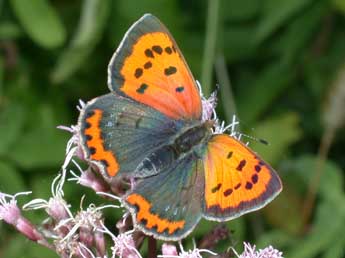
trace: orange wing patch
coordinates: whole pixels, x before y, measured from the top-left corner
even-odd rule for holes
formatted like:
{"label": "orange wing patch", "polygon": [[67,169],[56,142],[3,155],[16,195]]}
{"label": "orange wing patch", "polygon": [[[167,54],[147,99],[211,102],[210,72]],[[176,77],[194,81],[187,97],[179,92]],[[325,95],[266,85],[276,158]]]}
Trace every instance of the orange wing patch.
{"label": "orange wing patch", "polygon": [[145,104],[163,113],[169,117],[175,119],[200,119],[202,111],[201,100],[200,94],[197,85],[183,57],[174,40],[164,25],[160,23],[158,19],[151,15],[145,15],[129,29],[119,48],[115,53],[109,65],[108,75],[110,88],[141,103]]}
{"label": "orange wing patch", "polygon": [[95,161],[100,162],[104,165],[105,169],[109,176],[115,176],[119,169],[119,165],[114,154],[110,151],[105,150],[103,143],[103,140],[101,134],[100,123],[102,116],[102,110],[96,109],[91,112],[86,119],[86,129],[84,130],[84,134],[86,138],[86,145],[89,151],[90,159]]}
{"label": "orange wing patch", "polygon": [[150,212],[151,204],[142,196],[138,194],[133,193],[126,197],[126,201],[130,204],[137,207],[136,217],[136,221],[142,225],[148,230],[152,230],[155,226],[157,233],[163,233],[166,229],[170,235],[179,229],[183,229],[185,224],[185,220],[174,221],[170,221]]}
{"label": "orange wing patch", "polygon": [[201,116],[201,106],[200,95],[194,80],[184,60],[176,50],[175,44],[168,34],[161,32],[154,32],[141,36],[133,47],[132,52],[125,60],[122,68],[120,72],[124,78],[124,82],[120,90],[132,98],[140,102],[150,106],[160,111],[170,117],[176,119],[183,117],[198,118]]}
{"label": "orange wing patch", "polygon": [[205,216],[218,220],[227,219],[239,216],[247,212],[261,208],[271,200],[281,191],[282,187],[280,179],[270,166],[266,164],[254,153],[246,146],[239,141],[227,135],[216,135],[210,141],[208,145],[207,153],[204,159],[205,167],[205,197],[206,207]]}

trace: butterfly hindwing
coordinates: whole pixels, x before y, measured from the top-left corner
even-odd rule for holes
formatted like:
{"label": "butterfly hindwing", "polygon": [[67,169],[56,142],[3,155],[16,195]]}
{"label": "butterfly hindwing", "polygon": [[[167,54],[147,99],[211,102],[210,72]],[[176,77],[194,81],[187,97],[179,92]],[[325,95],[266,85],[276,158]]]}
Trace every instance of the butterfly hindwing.
{"label": "butterfly hindwing", "polygon": [[195,81],[184,59],[173,38],[163,24],[155,17],[147,13],[129,29],[119,47],[112,58],[109,65],[108,72],[108,83],[111,90],[116,92],[121,95],[129,97],[134,100],[147,105],[174,119],[200,119],[202,111],[200,93]]}
{"label": "butterfly hindwing", "polygon": [[144,158],[163,144],[168,143],[178,130],[181,125],[179,122],[171,120],[157,111],[151,108],[118,95],[111,93],[106,95],[99,97],[87,103],[83,109],[79,118],[80,138],[86,158],[98,166],[104,172],[109,176],[113,176],[123,173],[133,173],[138,165]]}
{"label": "butterfly hindwing", "polygon": [[184,237],[190,233],[199,221],[202,215],[202,204],[204,196],[204,174],[202,161],[192,154],[190,154],[173,163],[169,168],[157,175],[142,179],[129,194],[124,197],[124,203],[130,210],[133,216],[133,219],[138,228],[147,234],[163,240],[178,240]]}
{"label": "butterfly hindwing", "polygon": [[204,158],[205,174],[205,198],[204,217],[211,220],[223,221],[235,218],[249,212],[261,208],[277,196],[282,189],[281,181],[275,171],[246,146],[239,141],[225,134],[212,136],[208,144],[206,154]]}

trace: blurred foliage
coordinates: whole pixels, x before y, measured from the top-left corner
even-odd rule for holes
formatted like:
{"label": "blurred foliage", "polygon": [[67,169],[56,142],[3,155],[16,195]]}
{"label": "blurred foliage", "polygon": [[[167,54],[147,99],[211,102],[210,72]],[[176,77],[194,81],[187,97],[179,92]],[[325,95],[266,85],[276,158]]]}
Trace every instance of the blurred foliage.
{"label": "blurred foliage", "polygon": [[[170,30],[181,48],[195,77],[213,83],[202,86],[209,91],[219,82],[222,96],[219,102],[218,110],[220,115],[228,118],[235,106],[241,123],[241,130],[252,136],[267,140],[270,144],[266,146],[256,142],[251,143],[251,147],[260,153],[281,175],[285,188],[281,195],[263,210],[226,223],[233,230],[231,242],[221,243],[219,247],[225,249],[245,240],[257,243],[260,247],[269,244],[281,249],[287,258],[345,258],[345,230],[344,157],[345,133],[338,121],[344,121],[345,111],[345,78],[338,76],[345,62],[345,2],[341,0],[242,0],[219,0],[216,7],[214,1],[150,0],[79,0],[75,1],[39,0],[32,1],[0,0],[0,191],[11,193],[33,189],[35,197],[48,197],[50,193],[50,183],[64,160],[65,145],[70,135],[55,128],[59,125],[68,125],[77,123],[78,112],[75,107],[79,99],[87,100],[108,92],[106,83],[108,62],[128,27],[146,12],[151,12],[163,21]],[[42,257],[57,257],[49,251],[36,246],[14,233],[10,227],[0,223],[0,257],[25,257]],[[317,160],[325,159],[314,210],[306,226],[303,221],[302,212],[309,185],[315,175]],[[86,202],[103,202],[90,191],[71,183],[66,184],[66,197],[78,210],[80,197],[86,193]],[[336,124],[328,152],[322,154],[318,151],[325,131],[329,124]],[[192,235],[198,240],[215,224],[203,220]],[[116,221],[121,214],[115,211],[107,211],[108,221]],[[225,60],[218,65],[214,66],[215,60]]]}

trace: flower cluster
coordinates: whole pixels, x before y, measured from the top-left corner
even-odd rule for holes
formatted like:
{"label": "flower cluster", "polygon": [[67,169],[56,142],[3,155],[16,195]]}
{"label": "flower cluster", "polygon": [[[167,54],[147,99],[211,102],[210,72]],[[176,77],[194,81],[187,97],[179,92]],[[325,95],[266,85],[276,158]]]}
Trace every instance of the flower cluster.
{"label": "flower cluster", "polygon": [[270,246],[263,249],[256,250],[256,246],[254,245],[252,246],[248,243],[244,243],[244,251],[241,255],[237,255],[238,257],[239,258],[283,258],[282,254],[283,253],[278,250]]}

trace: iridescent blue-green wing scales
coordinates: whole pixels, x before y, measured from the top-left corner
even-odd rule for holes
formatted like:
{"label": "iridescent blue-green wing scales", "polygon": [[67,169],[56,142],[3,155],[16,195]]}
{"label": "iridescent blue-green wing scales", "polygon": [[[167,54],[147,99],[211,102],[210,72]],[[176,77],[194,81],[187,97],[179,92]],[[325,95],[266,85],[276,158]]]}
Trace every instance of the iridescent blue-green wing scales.
{"label": "iridescent blue-green wing scales", "polygon": [[136,225],[140,230],[149,235],[153,235],[156,238],[168,241],[181,239],[188,235],[194,228],[197,224],[201,217],[204,194],[204,170],[202,161],[193,154],[190,154],[178,160],[177,160],[168,168],[155,176],[144,178],[136,185],[134,189],[125,196],[123,200],[125,205],[131,212]]}
{"label": "iridescent blue-green wing scales", "polygon": [[181,126],[179,122],[168,118],[159,112],[147,106],[113,93],[96,98],[87,103],[83,109],[79,118],[79,135],[81,144],[87,160],[97,165],[106,175],[111,176],[133,173],[142,160],[152,152],[163,145],[168,143],[177,132]]}

